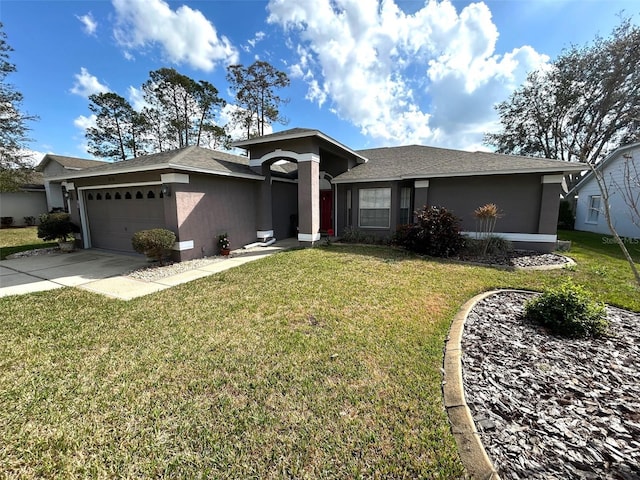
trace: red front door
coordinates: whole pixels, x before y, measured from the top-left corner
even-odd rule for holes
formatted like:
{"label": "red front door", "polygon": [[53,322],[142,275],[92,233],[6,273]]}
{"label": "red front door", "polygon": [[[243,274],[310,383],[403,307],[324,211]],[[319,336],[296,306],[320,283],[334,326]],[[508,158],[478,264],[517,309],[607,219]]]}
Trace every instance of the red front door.
{"label": "red front door", "polygon": [[326,232],[330,229],[332,229],[332,190],[320,190],[320,229],[322,232]]}

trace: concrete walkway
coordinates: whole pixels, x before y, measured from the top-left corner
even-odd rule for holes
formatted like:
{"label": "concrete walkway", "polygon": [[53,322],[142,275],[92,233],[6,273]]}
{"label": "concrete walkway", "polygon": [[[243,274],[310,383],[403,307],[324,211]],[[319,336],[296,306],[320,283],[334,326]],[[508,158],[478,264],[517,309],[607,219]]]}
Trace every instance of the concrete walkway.
{"label": "concrete walkway", "polygon": [[152,281],[147,281],[128,277],[127,273],[148,265],[144,257],[137,255],[129,255],[94,249],[80,250],[70,253],[55,253],[7,259],[0,262],[0,297],[50,290],[65,287],[74,287],[122,300],[129,300],[223,271],[256,260],[283,250],[298,247],[297,239],[285,239],[267,247],[234,250],[228,258],[212,258],[210,262],[193,269]]}

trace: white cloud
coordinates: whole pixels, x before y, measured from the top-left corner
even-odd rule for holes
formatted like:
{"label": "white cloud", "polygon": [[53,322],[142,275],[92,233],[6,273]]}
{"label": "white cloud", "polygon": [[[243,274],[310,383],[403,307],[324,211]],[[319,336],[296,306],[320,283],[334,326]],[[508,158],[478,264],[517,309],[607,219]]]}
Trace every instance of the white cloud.
{"label": "white cloud", "polygon": [[74,121],[74,125],[78,128],[82,130],[83,132],[87,129],[96,126],[96,116],[97,115],[93,114],[88,117],[81,115],[77,117]]}
{"label": "white cloud", "polygon": [[264,32],[260,31],[255,34],[254,38],[247,41],[247,45],[246,45],[242,47],[245,52],[249,52],[259,43],[264,39],[266,35]]}
{"label": "white cloud", "polygon": [[75,17],[83,24],[85,33],[94,37],[98,26],[98,24],[93,17],[90,11],[87,15],[77,16]]}
{"label": "white cloud", "polygon": [[75,81],[73,86],[70,91],[75,94],[87,98],[93,94],[108,92],[111,90],[105,85],[101,84],[95,75],[91,75],[85,67],[81,67],[80,73],[74,75]]}
{"label": "white cloud", "polygon": [[143,108],[148,105],[144,98],[144,94],[142,90],[134,87],[130,85],[128,89],[128,94],[129,102],[135,111],[140,112]]}
{"label": "white cloud", "polygon": [[546,62],[548,58],[525,46],[502,55],[495,51],[499,33],[492,20],[489,8],[483,3],[470,4],[458,13],[449,1],[427,0],[422,8],[411,14],[404,13],[393,0],[318,0],[314,2],[300,2],[296,0],[271,0],[268,6],[270,23],[279,25],[289,34],[288,43],[295,52],[298,60],[289,68],[293,78],[302,78],[308,85],[307,99],[322,105],[327,101],[340,117],[358,126],[362,132],[383,143],[426,143],[459,148],[478,146],[486,129],[497,119],[492,105],[503,99],[526,78],[526,73]]}
{"label": "white cloud", "polygon": [[117,25],[113,32],[118,43],[127,49],[127,54],[131,55],[130,50],[144,48],[150,45],[160,45],[166,58],[173,63],[186,63],[194,68],[210,71],[219,63],[225,64],[238,63],[238,51],[225,36],[218,36],[215,26],[198,10],[194,10],[184,5],[174,11],[164,0],[112,0],[117,16]]}

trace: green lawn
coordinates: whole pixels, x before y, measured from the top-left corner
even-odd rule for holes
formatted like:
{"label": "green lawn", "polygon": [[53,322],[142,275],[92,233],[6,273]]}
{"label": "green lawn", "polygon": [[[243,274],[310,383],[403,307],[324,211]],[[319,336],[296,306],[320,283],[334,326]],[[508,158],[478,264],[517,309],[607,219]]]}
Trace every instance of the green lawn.
{"label": "green lawn", "polygon": [[0,260],[5,259],[8,255],[19,252],[39,248],[43,248],[57,245],[57,242],[45,242],[37,237],[37,227],[33,227],[0,229]]}
{"label": "green lawn", "polygon": [[[478,292],[497,287],[542,289],[571,277],[590,288],[596,298],[640,311],[640,294],[616,254],[575,237],[572,254],[580,263],[572,271],[510,272],[422,259],[391,249],[376,247],[334,246],[285,252],[225,272],[129,302],[116,301],[71,288],[0,299],[0,421],[2,435],[0,462],[3,475],[21,477],[107,477],[130,478],[168,476],[183,478],[456,478],[464,476],[442,403],[440,371],[445,337],[452,317],[463,302]],[[6,244],[1,230],[0,245]]]}

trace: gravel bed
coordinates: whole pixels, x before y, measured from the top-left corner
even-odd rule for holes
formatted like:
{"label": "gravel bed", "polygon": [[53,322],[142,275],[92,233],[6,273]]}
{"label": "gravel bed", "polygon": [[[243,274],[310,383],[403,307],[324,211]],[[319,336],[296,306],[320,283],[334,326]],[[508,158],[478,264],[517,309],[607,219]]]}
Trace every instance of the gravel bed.
{"label": "gravel bed", "polygon": [[44,255],[49,255],[55,253],[60,253],[59,247],[48,247],[50,248],[45,248],[29,250],[12,254],[6,257],[8,259],[13,259],[25,257]]}
{"label": "gravel bed", "polygon": [[206,257],[202,258],[180,262],[171,262],[161,266],[156,262],[152,262],[147,266],[132,271],[127,274],[128,277],[146,281],[155,281],[163,278],[206,266],[220,261],[224,261],[224,257]]}
{"label": "gravel bed", "polygon": [[481,257],[469,256],[460,256],[458,260],[483,264],[507,267],[530,268],[536,268],[552,266],[563,266],[571,264],[572,260],[562,255],[554,253],[543,253],[532,251],[523,251],[519,250],[510,252],[505,255],[498,255]]}
{"label": "gravel bed", "polygon": [[551,336],[542,328],[529,323],[523,317],[524,303],[536,294],[517,292],[501,292],[478,302],[467,317],[462,340],[463,353],[462,364],[466,399],[486,450],[503,479],[560,479],[573,478],[596,479],[640,479],[640,314],[607,306],[607,312],[612,327],[608,337],[597,339],[567,339]]}

